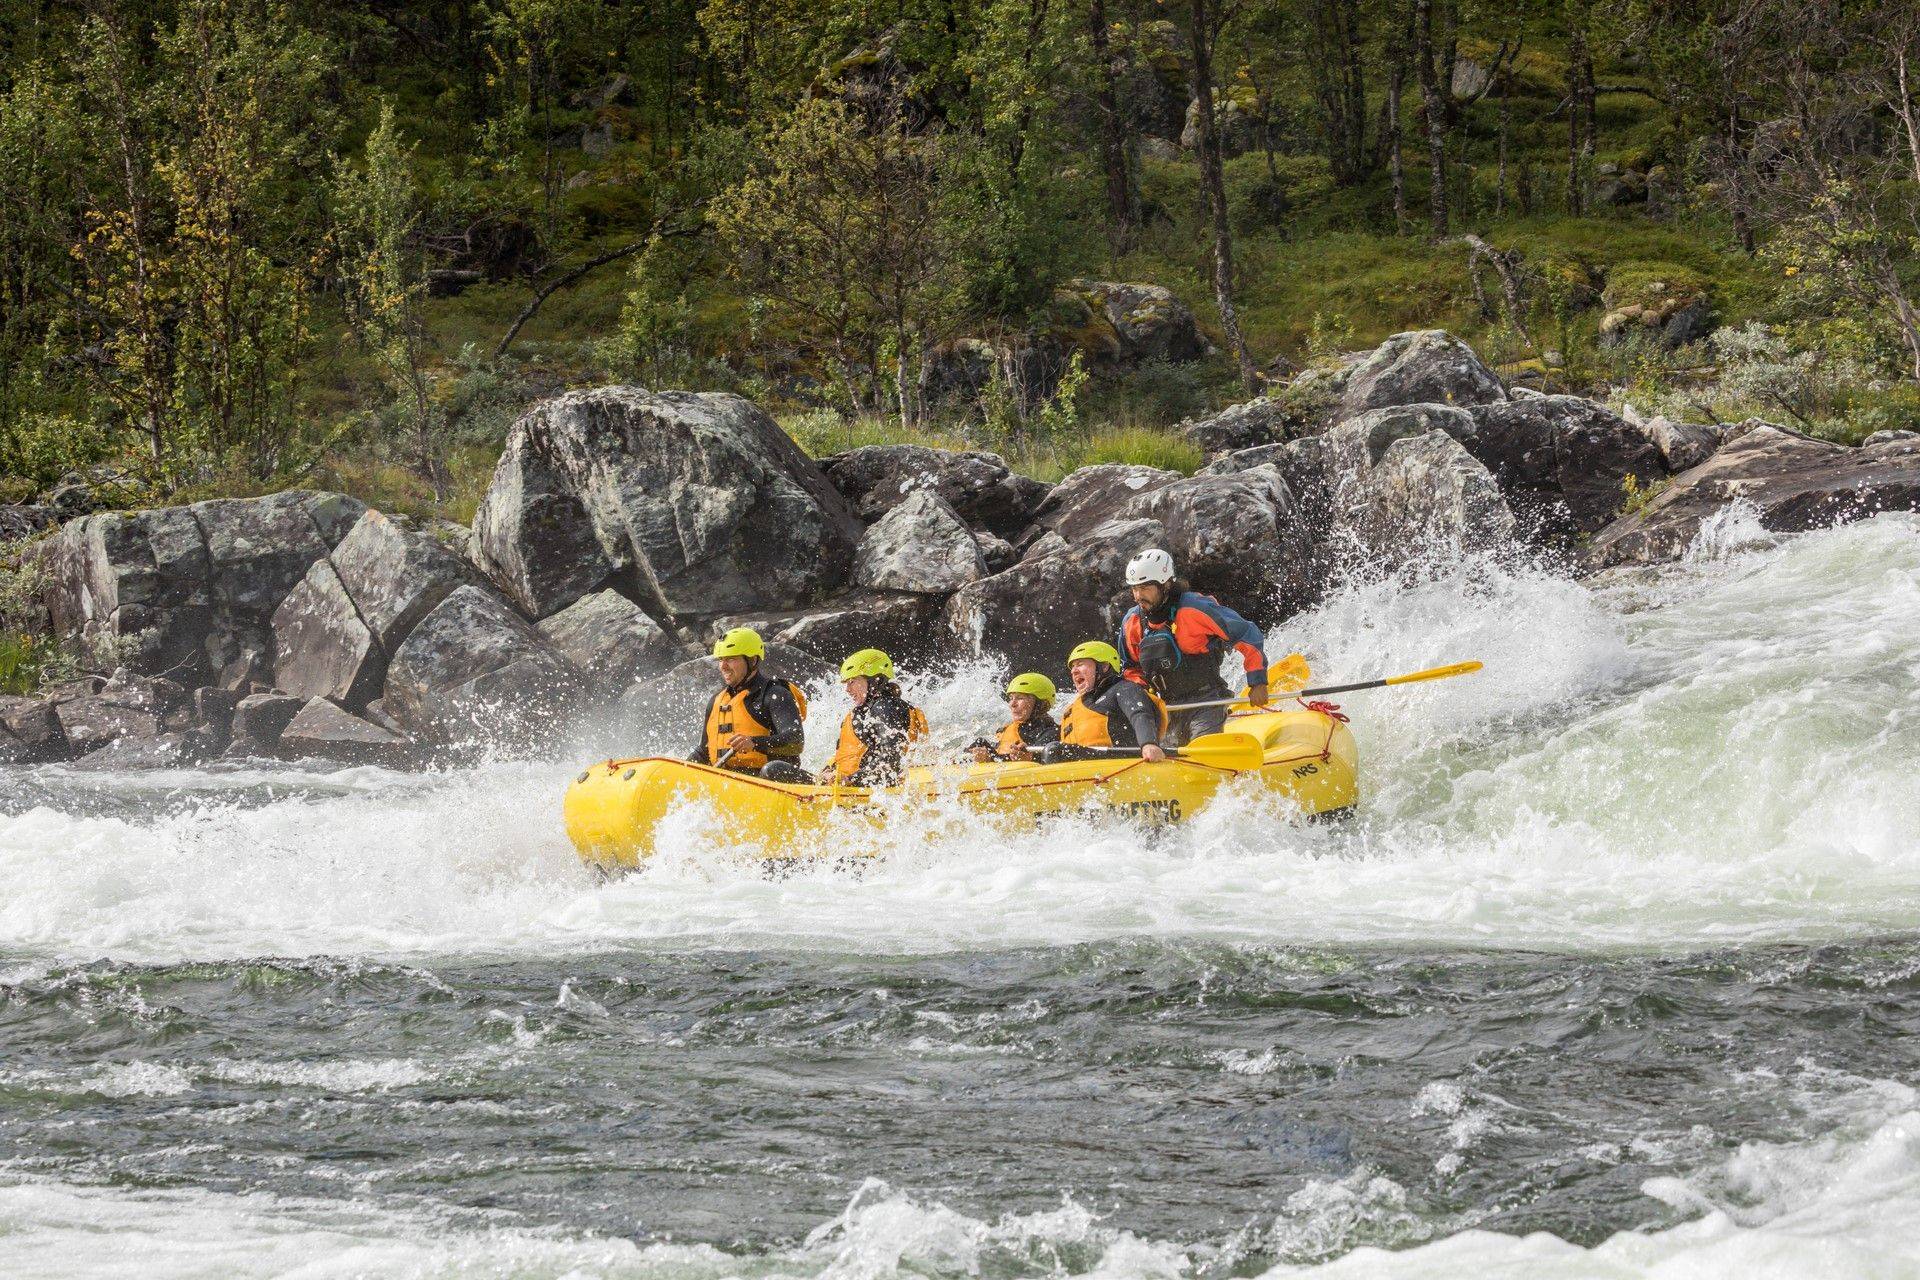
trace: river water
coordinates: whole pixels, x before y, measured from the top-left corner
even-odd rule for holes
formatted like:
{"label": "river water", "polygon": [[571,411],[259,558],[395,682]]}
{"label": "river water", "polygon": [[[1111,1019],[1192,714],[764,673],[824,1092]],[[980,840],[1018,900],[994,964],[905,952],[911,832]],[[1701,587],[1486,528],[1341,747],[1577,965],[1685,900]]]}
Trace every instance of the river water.
{"label": "river water", "polygon": [[[1006,833],[931,814],[871,867],[765,876],[730,850],[714,815],[689,812],[646,872],[601,886],[577,864],[558,826],[557,797],[578,762],[613,749],[604,728],[540,763],[508,759],[432,775],[256,767],[119,775],[47,767],[0,776],[0,1276],[1022,1277],[1026,1276],[1920,1276],[1920,520],[1891,516],[1832,532],[1770,539],[1734,516],[1715,523],[1685,564],[1589,582],[1482,560],[1347,587],[1272,638],[1336,680],[1479,657],[1483,675],[1348,699],[1365,771],[1362,815],[1341,827],[1303,827],[1251,796],[1232,797],[1171,833],[1088,823]],[[992,721],[990,674],[969,669],[913,686],[934,720],[960,739]],[[826,696],[810,726],[822,745],[841,709]]]}

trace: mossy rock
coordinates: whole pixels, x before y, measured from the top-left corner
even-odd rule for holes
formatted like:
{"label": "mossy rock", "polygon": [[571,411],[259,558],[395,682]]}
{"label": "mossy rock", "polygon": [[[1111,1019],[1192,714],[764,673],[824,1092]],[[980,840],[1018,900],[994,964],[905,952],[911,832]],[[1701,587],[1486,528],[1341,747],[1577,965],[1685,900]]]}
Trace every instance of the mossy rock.
{"label": "mossy rock", "polygon": [[1633,260],[1614,265],[1607,272],[1601,301],[1610,313],[1635,308],[1661,321],[1694,302],[1713,297],[1713,282],[1707,275],[1695,269],[1672,262]]}
{"label": "mossy rock", "polygon": [[1124,345],[1117,327],[1107,314],[1098,294],[1068,286],[1057,290],[1042,315],[1042,332],[1067,351],[1078,351],[1088,365],[1115,363],[1122,357]]}

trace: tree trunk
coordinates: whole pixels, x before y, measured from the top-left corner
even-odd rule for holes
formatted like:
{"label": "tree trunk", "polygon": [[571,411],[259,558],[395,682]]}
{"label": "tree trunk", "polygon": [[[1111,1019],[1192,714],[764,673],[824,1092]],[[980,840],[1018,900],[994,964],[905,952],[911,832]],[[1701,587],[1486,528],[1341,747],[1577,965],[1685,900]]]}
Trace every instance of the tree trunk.
{"label": "tree trunk", "polygon": [[1125,126],[1119,112],[1113,58],[1109,46],[1105,0],[1089,0],[1089,35],[1096,67],[1096,107],[1100,120],[1101,148],[1105,171],[1109,214],[1108,234],[1114,257],[1118,258],[1129,250],[1138,225],[1138,205],[1129,166]]}
{"label": "tree trunk", "polygon": [[1587,210],[1587,187],[1593,152],[1594,93],[1591,55],[1586,32],[1587,11],[1583,4],[1568,5],[1568,59],[1566,103],[1568,114],[1568,152],[1567,213],[1581,217]]}
{"label": "tree trunk", "polygon": [[1498,121],[1498,157],[1495,217],[1503,216],[1507,188],[1510,129],[1510,71],[1501,73]]}
{"label": "tree trunk", "polygon": [[1446,136],[1445,107],[1438,83],[1433,39],[1432,0],[1415,0],[1414,57],[1422,92],[1431,177],[1430,198],[1431,234],[1441,238],[1448,233],[1449,212],[1446,184],[1445,146]]}
{"label": "tree trunk", "polygon": [[1894,55],[1896,68],[1898,113],[1905,130],[1911,164],[1915,182],[1920,184],[1920,126],[1917,122],[1910,83],[1910,72],[1908,55],[1904,45]]}
{"label": "tree trunk", "polygon": [[1392,199],[1396,234],[1405,234],[1407,219],[1404,160],[1404,132],[1402,122],[1402,95],[1407,67],[1406,43],[1401,35],[1396,35],[1389,48],[1389,72],[1385,107],[1386,145],[1391,178]]}
{"label": "tree trunk", "polygon": [[1213,285],[1222,325],[1245,388],[1250,392],[1257,390],[1257,376],[1241,332],[1233,297],[1232,252],[1220,146],[1214,122],[1212,55],[1216,33],[1206,0],[1190,0],[1190,37],[1192,92],[1197,106],[1197,151],[1213,237]]}

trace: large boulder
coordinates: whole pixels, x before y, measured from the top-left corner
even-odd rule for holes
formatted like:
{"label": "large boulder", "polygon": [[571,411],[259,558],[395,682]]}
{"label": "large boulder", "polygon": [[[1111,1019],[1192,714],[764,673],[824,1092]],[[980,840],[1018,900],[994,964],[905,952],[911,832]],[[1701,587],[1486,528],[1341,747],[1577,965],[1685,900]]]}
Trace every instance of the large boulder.
{"label": "large boulder", "polygon": [[[1636,424],[1660,454],[1668,472],[1676,474],[1706,461],[1723,441],[1721,428],[1689,423],[1672,421],[1662,415]],[[1632,423],[1633,417],[1629,414],[1626,419]]]}
{"label": "large boulder", "polygon": [[379,693],[387,658],[348,594],[332,562],[323,558],[314,562],[303,579],[286,597],[273,617],[275,685],[279,690],[305,698],[330,698],[360,707]]}
{"label": "large boulder", "polygon": [[230,725],[230,755],[268,755],[274,751],[284,730],[305,704],[305,700],[296,696],[270,692],[251,694],[239,700],[232,713]]}
{"label": "large boulder", "polygon": [[853,590],[805,611],[732,616],[716,620],[710,627],[715,638],[737,625],[755,628],[772,647],[805,653],[834,666],[850,652],[869,647],[883,649],[899,662],[919,664],[951,656],[938,627],[944,601],[936,595]]}
{"label": "large boulder", "polygon": [[406,529],[382,513],[370,510],[363,514],[331,554],[332,565],[345,592],[379,648],[390,655],[420,620],[459,586],[476,580],[466,562],[431,536]]}
{"label": "large boulder", "polygon": [[1231,406],[1209,417],[1181,422],[1178,432],[1210,457],[1279,442],[1287,436],[1290,420],[1288,406],[1276,399],[1262,398]]}
{"label": "large boulder", "polygon": [[56,708],[47,700],[0,694],[0,734],[9,743],[7,763],[31,763],[62,760],[71,754]]}
{"label": "large boulder", "polygon": [[1351,537],[1371,557],[1406,559],[1507,545],[1515,536],[1517,522],[1492,473],[1455,438],[1472,433],[1473,420],[1465,411],[1444,405],[1428,404],[1374,410],[1346,420],[1327,433],[1325,440],[1333,478],[1330,516],[1335,532]]}
{"label": "large boulder", "polygon": [[235,689],[271,677],[272,616],[289,591],[337,544],[365,507],[338,494],[291,491],[256,499],[230,499],[129,513],[107,512],[74,519],[36,548],[48,577],[46,597],[55,630],[97,655],[107,652],[139,674],[174,673],[191,685],[213,681]]}
{"label": "large boulder", "polygon": [[580,673],[549,641],[498,598],[470,584],[456,589],[422,619],[390,660],[383,699],[387,711],[407,732],[424,739],[449,743],[493,742],[521,736],[538,726],[550,726],[580,691]]}
{"label": "large boulder", "polygon": [[987,575],[987,568],[979,543],[959,515],[932,490],[919,489],[891,510],[865,532],[856,552],[852,583],[857,587],[943,596]]}
{"label": "large boulder", "polygon": [[1497,403],[1506,399],[1505,386],[1465,343],[1441,329],[1394,334],[1344,372],[1334,422],[1377,408],[1425,403],[1461,406]]}
{"label": "large boulder", "polygon": [[1766,529],[1783,532],[1807,531],[1865,518],[1887,510],[1920,510],[1920,440],[1901,440],[1870,447],[1850,448],[1762,424],[1721,447],[1708,461],[1675,477],[1640,510],[1608,524],[1593,541],[1586,558],[1593,567],[1662,561],[1680,556],[1691,545],[1706,520],[1734,502],[1749,503]]}
{"label": "large boulder", "polygon": [[317,697],[306,702],[289,721],[279,738],[278,750],[281,755],[294,758],[314,757],[354,764],[367,763],[391,765],[402,763],[408,757],[409,745],[406,739],[354,714],[331,700]]}
{"label": "large boulder", "polygon": [[1186,362],[1203,358],[1212,348],[1200,331],[1191,310],[1168,289],[1154,284],[1074,280],[1068,286],[1101,310],[1118,335],[1120,359],[1131,364],[1149,361]]}
{"label": "large boulder", "polygon": [[1650,488],[1669,476],[1667,458],[1646,430],[1590,401],[1573,396],[1547,396],[1478,406],[1471,410],[1472,428],[1453,433],[1492,472],[1529,537],[1563,545],[1599,531],[1619,515],[1632,490]]}
{"label": "large boulder", "polygon": [[1054,488],[1035,513],[1036,527],[1057,533],[1071,543],[1099,525],[1119,516],[1137,497],[1181,479],[1179,473],[1143,465],[1114,463],[1092,465],[1074,470]]}
{"label": "large boulder", "polygon": [[1310,570],[1314,555],[1311,522],[1303,516],[1278,468],[1269,465],[1229,474],[1186,477],[1136,496],[1124,509],[1126,517],[1156,521],[1165,532],[1161,546],[1172,554],[1181,576],[1197,589],[1218,596],[1245,612],[1271,617],[1287,615],[1309,601],[1314,587]]}
{"label": "large boulder", "polygon": [[1008,538],[1017,536],[1049,493],[1050,486],[1013,472],[999,454],[972,451],[958,452],[911,444],[865,446],[828,457],[819,464],[833,485],[846,499],[857,517],[868,523],[879,519],[917,490],[931,489],[971,526]]}
{"label": "large boulder", "polygon": [[1199,475],[1229,475],[1269,465],[1277,470],[1297,502],[1310,509],[1321,502],[1331,489],[1332,466],[1327,439],[1321,435],[1299,437],[1282,444],[1262,445],[1221,455],[1200,470]]}
{"label": "large boulder", "polygon": [[616,696],[628,685],[663,672],[690,656],[685,647],[637,606],[611,588],[585,597],[537,624],[536,629],[585,676],[592,691],[601,696]]}
{"label": "large boulder", "polygon": [[145,678],[122,667],[95,692],[54,698],[54,708],[63,736],[74,754],[84,755],[120,740],[144,740],[159,737],[166,729],[165,716],[185,701],[185,691],[170,680]]}
{"label": "large boulder", "polygon": [[27,539],[58,523],[58,515],[52,507],[44,505],[26,504],[0,504],[0,543]]}
{"label": "large boulder", "polygon": [[945,614],[946,629],[963,655],[1002,658],[1015,670],[1035,670],[1062,675],[1067,651],[1081,639],[1111,639],[1130,601],[1124,585],[1124,564],[1141,550],[1166,545],[1166,529],[1154,519],[1128,519],[1103,522],[1073,544],[1055,534],[1046,535],[1015,567],[963,587],[948,603]]}
{"label": "large boulder", "polygon": [[716,393],[649,392],[634,387],[610,387],[565,394],[535,407],[518,421],[474,522],[471,549],[476,561],[530,616],[545,617],[613,579],[657,617],[704,616],[745,609],[790,607],[816,600],[844,580],[860,528],[844,500],[817,467],[766,414],[739,396]]}

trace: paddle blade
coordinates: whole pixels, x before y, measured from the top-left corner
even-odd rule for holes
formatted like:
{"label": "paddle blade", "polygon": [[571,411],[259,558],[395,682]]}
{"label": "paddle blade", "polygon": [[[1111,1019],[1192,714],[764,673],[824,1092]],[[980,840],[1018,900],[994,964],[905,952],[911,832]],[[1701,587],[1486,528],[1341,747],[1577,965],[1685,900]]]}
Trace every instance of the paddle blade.
{"label": "paddle blade", "polygon": [[1172,752],[1176,757],[1219,768],[1241,771],[1258,769],[1264,765],[1264,754],[1260,741],[1251,734],[1224,732],[1198,737],[1187,745]]}
{"label": "paddle blade", "polygon": [[1295,692],[1306,687],[1311,677],[1311,670],[1303,655],[1293,653],[1268,667],[1268,681],[1270,694],[1277,696]]}
{"label": "paddle blade", "polygon": [[1385,684],[1394,685],[1452,677],[1482,670],[1483,664],[1479,661],[1468,661],[1387,678]]}

